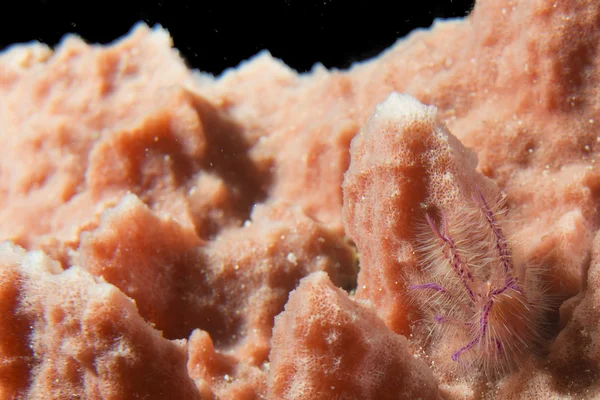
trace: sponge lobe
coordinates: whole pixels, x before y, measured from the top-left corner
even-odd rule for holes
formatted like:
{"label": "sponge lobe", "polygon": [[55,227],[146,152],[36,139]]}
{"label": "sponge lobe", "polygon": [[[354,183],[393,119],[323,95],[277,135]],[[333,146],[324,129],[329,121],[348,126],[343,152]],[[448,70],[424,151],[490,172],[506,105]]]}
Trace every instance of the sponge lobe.
{"label": "sponge lobe", "polygon": [[276,317],[271,356],[271,370],[268,382],[270,399],[437,399],[437,383],[426,365],[409,354],[406,338],[390,332],[372,308],[363,303],[353,301],[344,291],[335,287],[324,272],[318,271],[303,279],[297,289],[293,291],[283,313]]}
{"label": "sponge lobe", "polygon": [[139,316],[135,303],[115,287],[75,266],[63,272],[58,264],[39,251],[27,253],[20,247],[5,243],[0,247],[0,320],[7,329],[0,329],[0,398],[34,398],[39,399],[56,398],[118,399],[129,393],[148,399],[176,398],[199,399],[199,394],[186,369],[186,340],[169,341]]}
{"label": "sponge lobe", "polygon": [[344,222],[348,234],[355,242],[360,253],[361,269],[358,277],[357,298],[371,300],[390,329],[398,333],[408,334],[408,302],[403,275],[404,268],[415,269],[417,261],[414,246],[416,232],[415,225],[416,221],[423,218],[423,205],[440,209],[453,209],[461,204],[466,186],[476,183],[484,188],[495,186],[492,182],[476,171],[477,155],[462,145],[437,118],[437,108],[420,104],[417,99],[405,94],[392,93],[377,109],[360,134],[353,139],[351,146],[351,164],[344,178]]}

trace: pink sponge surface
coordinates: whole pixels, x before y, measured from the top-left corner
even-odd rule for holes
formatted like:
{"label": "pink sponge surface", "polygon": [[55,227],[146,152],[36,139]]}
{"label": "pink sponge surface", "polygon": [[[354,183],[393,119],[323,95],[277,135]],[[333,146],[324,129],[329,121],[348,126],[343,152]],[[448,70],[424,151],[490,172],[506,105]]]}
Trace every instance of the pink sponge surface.
{"label": "pink sponge surface", "polygon": [[353,300],[343,290],[336,288],[324,272],[315,272],[302,280],[298,288],[291,293],[284,312],[276,317],[272,340],[271,367],[269,378],[269,399],[294,399],[301,398],[320,399],[345,398],[412,399],[416,398],[437,399],[437,382],[424,362],[413,358],[409,352],[406,338],[388,330],[382,320],[378,318],[373,308]]}
{"label": "pink sponge surface", "polygon": [[[265,52],[216,78],[187,68],[165,30],[139,24],[123,39],[102,47],[69,35],[53,50],[42,44],[16,45],[0,54],[0,241],[0,393],[0,398],[181,399],[339,398],[554,399],[597,398],[600,369],[598,242],[599,211],[600,89],[600,3],[594,0],[478,1],[468,18],[437,22],[429,29],[416,31],[381,55],[340,72],[316,66],[310,74],[298,74]],[[539,271],[549,314],[539,335],[545,337],[539,352],[525,351],[518,368],[486,382],[477,368],[456,371],[452,355],[476,329],[461,335],[430,335],[421,327],[432,307],[410,291],[426,264],[421,256],[424,213],[431,212],[435,227],[442,227],[441,210],[446,211],[453,230],[474,189],[478,186],[486,198],[504,198],[512,253]],[[442,260],[449,250],[433,240]],[[524,311],[519,304],[509,301],[506,309]]]}
{"label": "pink sponge surface", "polygon": [[3,308],[1,316],[0,349],[2,380],[1,393],[3,398],[25,397],[30,398],[121,398],[124,393],[134,393],[142,397],[174,396],[178,398],[201,399],[194,384],[187,374],[186,363],[186,340],[167,340],[141,318],[133,301],[115,287],[75,266],[63,272],[58,264],[39,252],[28,252],[6,243],[0,247],[0,262],[2,266],[0,293]]}

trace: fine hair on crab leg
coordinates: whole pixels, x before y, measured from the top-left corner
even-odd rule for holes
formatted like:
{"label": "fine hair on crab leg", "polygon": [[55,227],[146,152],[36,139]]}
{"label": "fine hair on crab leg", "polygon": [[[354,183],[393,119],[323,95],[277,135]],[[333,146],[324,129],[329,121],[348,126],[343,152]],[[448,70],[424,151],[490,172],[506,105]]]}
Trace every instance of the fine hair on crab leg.
{"label": "fine hair on crab leg", "polygon": [[491,309],[493,305],[493,301],[491,298],[485,305],[482,311],[482,314],[480,318],[480,329],[477,335],[466,345],[452,354],[452,360],[457,361],[461,354],[469,350],[479,343],[481,339],[486,335],[488,324],[488,319]]}
{"label": "fine hair on crab leg", "polygon": [[[412,290],[428,290],[432,291],[437,294],[438,293],[444,296],[450,300],[450,301],[455,302],[455,300],[449,290],[446,289],[442,286],[436,283],[430,282],[428,283],[412,285],[409,288]],[[456,324],[469,326],[472,323],[468,322],[463,322],[436,314],[434,317],[434,321],[438,323],[451,322]],[[433,296],[429,298],[432,300]]]}
{"label": "fine hair on crab leg", "polygon": [[[420,267],[411,278],[410,288],[414,299],[420,303],[428,318],[430,331],[425,343],[430,343],[437,354],[447,354],[448,361],[459,365],[458,370],[478,369],[489,377],[499,376],[506,371],[516,368],[537,349],[542,339],[540,332],[545,304],[542,290],[536,280],[535,270],[530,274],[528,262],[519,253],[514,258],[505,211],[502,202],[495,203],[483,187],[473,185],[471,189],[453,205],[450,211],[437,204],[431,204],[437,208],[436,214],[424,212],[422,221],[417,222],[416,246]],[[452,346],[438,346],[438,343],[448,343]],[[435,341],[427,342],[433,333]],[[431,207],[426,203],[423,208]]]}
{"label": "fine hair on crab leg", "polygon": [[511,288],[521,293],[523,293],[518,284],[518,279],[513,276],[513,270],[514,268],[511,253],[508,245],[508,241],[503,231],[492,210],[484,196],[479,185],[476,185],[476,193],[472,192],[472,198],[475,203],[483,213],[494,235],[496,248],[503,268],[506,275],[505,280],[505,285],[503,288],[495,290],[493,294],[500,294]]}
{"label": "fine hair on crab leg", "polygon": [[520,293],[521,294],[523,294],[522,290],[518,287],[517,282],[515,278],[511,276],[510,276],[506,278],[506,280],[505,284],[502,288],[493,290],[491,293],[493,295],[498,295],[502,294],[508,290],[508,289],[512,289]]}
{"label": "fine hair on crab leg", "polygon": [[430,215],[426,213],[426,220],[434,234],[440,239],[449,250],[450,256],[445,255],[449,260],[450,264],[461,280],[471,300],[475,299],[473,290],[469,284],[469,281],[473,283],[473,276],[466,263],[464,263],[459,255],[458,250],[453,240],[448,233],[448,225],[445,213],[442,210],[442,221],[443,233],[438,229]]}
{"label": "fine hair on crab leg", "polygon": [[489,205],[482,192],[480,187],[477,184],[476,191],[472,193],[472,198],[475,203],[483,213],[495,237],[496,247],[498,251],[499,257],[505,273],[512,272],[513,268],[510,251],[508,247],[508,242],[506,237],[503,232],[501,227],[494,214],[494,212]]}
{"label": "fine hair on crab leg", "polygon": [[434,316],[434,321],[438,323],[448,323],[461,326],[467,326],[467,327],[472,325],[472,323],[467,321],[463,321],[456,319],[446,317],[442,315],[437,314],[435,315]]}
{"label": "fine hair on crab leg", "polygon": [[448,293],[448,291],[441,286],[435,283],[427,283],[423,284],[409,286],[411,290],[425,289],[429,289],[444,293]]}

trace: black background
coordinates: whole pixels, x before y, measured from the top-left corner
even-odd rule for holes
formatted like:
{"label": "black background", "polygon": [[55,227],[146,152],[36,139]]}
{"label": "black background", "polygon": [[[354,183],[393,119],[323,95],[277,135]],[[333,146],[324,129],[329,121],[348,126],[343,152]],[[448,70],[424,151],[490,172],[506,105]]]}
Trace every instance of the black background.
{"label": "black background", "polygon": [[300,72],[308,71],[317,61],[328,67],[346,68],[353,62],[375,56],[415,28],[430,26],[435,18],[464,17],[473,7],[474,0],[366,0],[362,1],[340,0],[282,0],[210,1],[200,0],[176,1],[162,0],[106,1],[26,0],[6,2],[0,13],[0,50],[13,43],[39,40],[54,47],[65,33],[77,33],[90,43],[108,43],[127,33],[137,21],[144,21],[151,26],[158,23],[169,31],[175,43],[190,67],[217,74],[264,49]]}

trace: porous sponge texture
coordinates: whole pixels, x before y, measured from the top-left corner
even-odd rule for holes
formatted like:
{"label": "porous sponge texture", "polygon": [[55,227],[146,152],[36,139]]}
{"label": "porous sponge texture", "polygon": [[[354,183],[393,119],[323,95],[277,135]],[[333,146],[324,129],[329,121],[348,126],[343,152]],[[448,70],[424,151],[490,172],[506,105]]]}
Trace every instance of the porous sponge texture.
{"label": "porous sponge texture", "polygon": [[172,218],[156,215],[136,195],[130,194],[123,197],[116,207],[105,212],[98,228],[82,235],[81,245],[76,260],[94,275],[100,275],[136,302],[141,316],[151,322],[169,339],[188,337],[198,328],[209,333],[212,340],[229,349],[234,346],[243,359],[257,366],[266,360],[269,351],[273,317],[283,309],[289,291],[296,286],[300,278],[316,270],[327,271],[337,286],[348,287],[356,274],[354,264],[355,256],[353,250],[333,233],[289,205],[255,207],[251,219],[242,229],[224,232],[218,241],[204,242],[198,238],[193,229],[182,225]]}
{"label": "porous sponge texture", "polygon": [[437,383],[431,372],[423,362],[412,357],[409,352],[406,338],[390,331],[369,305],[352,300],[344,291],[333,285],[325,272],[315,272],[302,280],[298,288],[293,291],[283,313],[276,317],[273,338],[273,349],[270,356],[271,368],[268,380],[268,399],[312,399],[437,399]]}
{"label": "porous sponge texture", "polygon": [[63,272],[59,265],[41,252],[27,252],[19,247],[5,242],[0,247],[0,301],[2,301],[0,339],[0,376],[2,380],[0,398],[56,399],[61,398],[118,399],[132,392],[141,398],[154,399],[175,398],[200,399],[200,395],[188,374],[186,366],[186,340],[167,340],[140,317],[134,302],[115,287],[75,266]]}

